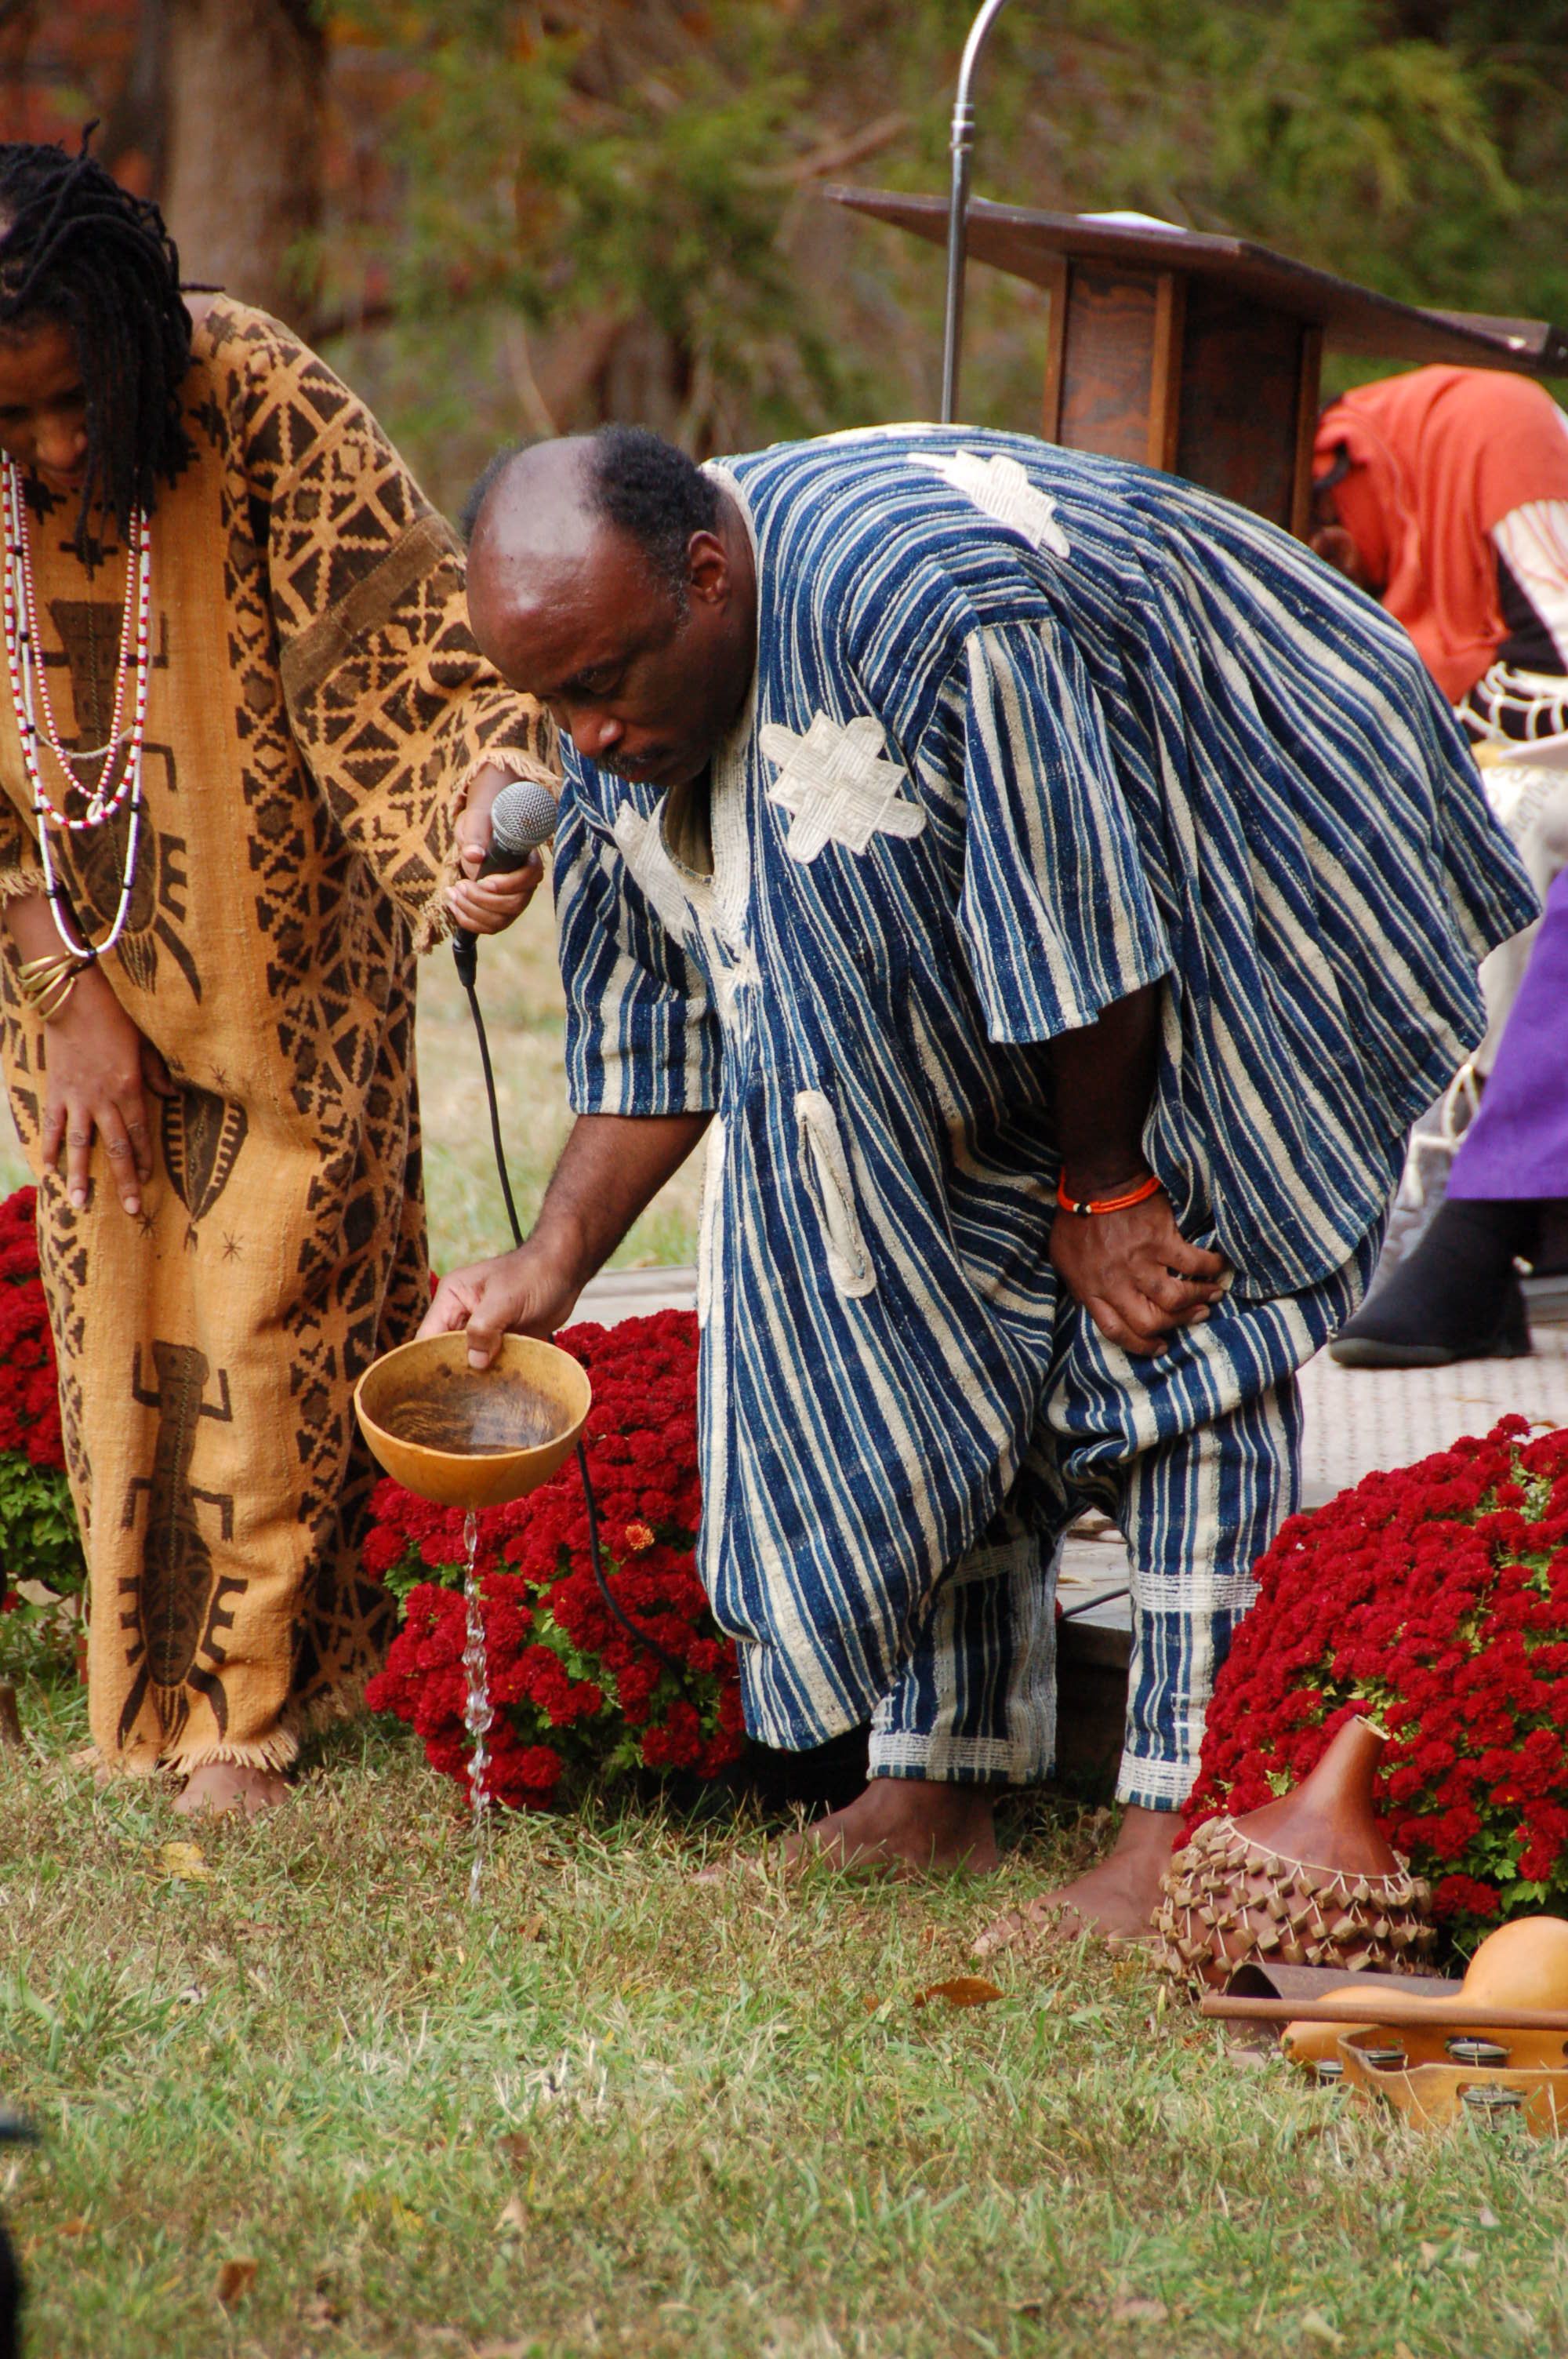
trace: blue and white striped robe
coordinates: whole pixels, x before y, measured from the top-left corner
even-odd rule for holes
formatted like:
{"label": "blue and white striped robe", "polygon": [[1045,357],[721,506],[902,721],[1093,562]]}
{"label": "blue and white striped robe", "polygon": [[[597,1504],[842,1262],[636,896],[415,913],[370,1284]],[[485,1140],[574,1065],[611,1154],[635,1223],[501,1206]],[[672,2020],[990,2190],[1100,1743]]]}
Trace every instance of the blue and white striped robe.
{"label": "blue and white striped robe", "polygon": [[[568,752],[556,865],[573,1106],[629,1116],[714,1110],[702,1231],[704,1571],[719,1620],[739,1638],[750,1725],[771,1744],[800,1748],[874,1714],[885,1774],[1037,1776],[1049,1763],[1050,1568],[1056,1528],[1100,1484],[1166,1596],[1168,1633],[1146,1645],[1123,1794],[1168,1806],[1190,1779],[1208,1682],[1291,1485],[1292,1372],[1357,1299],[1408,1127],[1483,1030],[1476,962],[1534,914],[1528,885],[1486,810],[1465,742],[1400,628],[1286,535],[1178,479],[1004,435],[916,427],[845,434],[724,462],[713,471],[748,519],[758,559],[758,650],[752,702],[712,768],[710,875],[683,861],[681,812]],[[1237,1273],[1224,1312],[1158,1362],[1127,1360],[1058,1294],[1046,1247],[1057,1166],[1043,1043],[1153,983],[1163,986],[1160,1079],[1144,1145],[1189,1238],[1224,1252]],[[1133,1462],[1236,1415],[1259,1420],[1230,1477],[1177,1457],[1157,1501],[1128,1508]],[[1181,1582],[1184,1559],[1217,1545],[1229,1587]]]}

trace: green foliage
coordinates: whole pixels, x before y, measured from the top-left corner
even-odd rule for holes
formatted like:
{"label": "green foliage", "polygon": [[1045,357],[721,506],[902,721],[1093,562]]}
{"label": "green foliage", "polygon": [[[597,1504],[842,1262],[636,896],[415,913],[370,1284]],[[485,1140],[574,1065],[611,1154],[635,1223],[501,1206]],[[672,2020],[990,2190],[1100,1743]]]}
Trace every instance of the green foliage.
{"label": "green foliage", "polygon": [[0,1451],[0,1563],[8,1583],[25,1580],[40,1582],[59,1595],[75,1595],[86,1586],[86,1570],[66,1473],[35,1467],[22,1451]]}
{"label": "green foliage", "polygon": [[[485,419],[467,465],[503,431],[581,428],[607,415],[640,416],[700,451],[931,408],[939,344],[942,264],[935,249],[825,205],[820,182],[838,178],[932,191],[946,187],[946,122],[971,0],[589,0],[539,8],[510,0],[339,0],[332,25],[397,57],[407,95],[390,140],[402,190],[393,291],[401,357],[387,382],[400,408],[398,369],[446,390],[399,419],[441,474],[466,414]],[[1411,300],[1528,315],[1568,314],[1568,20],[1552,0],[1456,0],[1433,7],[1393,0],[1068,0],[1046,9],[1022,0],[1000,18],[980,71],[977,188],[1033,203],[1138,208],[1197,226],[1231,228]],[[971,276],[965,406],[978,418],[1027,425],[1036,397],[1044,299],[980,269]]]}
{"label": "green foliage", "polygon": [[[854,364],[793,300],[792,276],[776,239],[783,193],[775,171],[806,94],[787,57],[788,13],[761,0],[724,7],[722,41],[691,41],[671,11],[674,54],[630,26],[627,54],[605,57],[581,30],[529,30],[533,12],[493,0],[447,0],[425,12],[415,86],[395,136],[408,190],[396,299],[414,322],[413,339],[458,358],[479,314],[499,304],[524,327],[564,330],[591,360],[637,322],[643,332],[622,350],[622,378],[645,371],[657,422],[701,449],[740,431],[763,435],[831,424],[856,399]],[[521,386],[522,424],[535,429],[576,422],[572,400],[557,417],[533,379],[527,346],[514,335],[506,361]],[[378,0],[361,0],[350,13],[365,29],[385,34],[401,14]]]}
{"label": "green foliage", "polygon": [[[66,1473],[37,1467],[19,1451],[0,1451],[0,1594],[6,1602],[0,1613],[0,1677],[66,1675],[73,1668],[80,1613],[85,1602],[87,1572]],[[57,1602],[18,1594],[18,1583],[38,1584]]]}

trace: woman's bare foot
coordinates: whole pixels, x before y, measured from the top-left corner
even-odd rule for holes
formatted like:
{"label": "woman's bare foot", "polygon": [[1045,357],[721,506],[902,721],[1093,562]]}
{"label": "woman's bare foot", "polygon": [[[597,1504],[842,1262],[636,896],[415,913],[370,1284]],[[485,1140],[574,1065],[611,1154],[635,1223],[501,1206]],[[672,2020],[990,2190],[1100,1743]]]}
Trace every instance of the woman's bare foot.
{"label": "woman's bare foot", "polygon": [[910,1871],[990,1873],[999,1865],[991,1795],[985,1788],[916,1779],[877,1777],[853,1803],[821,1819],[784,1843],[784,1866],[795,1867],[814,1857],[839,1870],[899,1874]]}
{"label": "woman's bare foot", "polygon": [[178,1815],[191,1816],[201,1814],[219,1816],[239,1811],[249,1819],[287,1800],[289,1789],[287,1778],[278,1771],[253,1765],[217,1762],[205,1764],[193,1770],[173,1807]]}
{"label": "woman's bare foot", "polygon": [[1108,1855],[1081,1875],[996,1920],[980,1936],[975,1946],[979,1957],[1055,1930],[1071,1939],[1087,1931],[1128,1940],[1147,1934],[1181,1823],[1174,1813],[1128,1807],[1114,1845]]}

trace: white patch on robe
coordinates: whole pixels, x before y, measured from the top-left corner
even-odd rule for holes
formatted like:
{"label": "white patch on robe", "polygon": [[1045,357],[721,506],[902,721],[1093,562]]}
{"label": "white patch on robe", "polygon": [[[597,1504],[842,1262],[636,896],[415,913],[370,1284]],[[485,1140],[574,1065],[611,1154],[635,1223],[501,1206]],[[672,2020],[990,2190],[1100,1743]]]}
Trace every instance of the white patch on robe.
{"label": "white patch on robe", "polygon": [[1070,544],[1056,517],[1054,502],[1032,484],[1020,462],[1007,454],[984,459],[972,451],[962,451],[949,457],[927,458],[910,454],[908,463],[940,476],[990,517],[1018,534],[1032,546],[1064,560],[1071,556]]}
{"label": "white patch on robe", "polygon": [[764,723],[758,735],[762,753],[777,766],[778,776],[767,791],[768,799],[793,816],[785,848],[796,861],[810,864],[831,840],[860,855],[879,832],[907,839],[919,835],[926,825],[925,810],[903,796],[905,771],[886,758],[883,725],[872,715],[860,715],[841,725],[817,712],[804,736],[780,723]]}

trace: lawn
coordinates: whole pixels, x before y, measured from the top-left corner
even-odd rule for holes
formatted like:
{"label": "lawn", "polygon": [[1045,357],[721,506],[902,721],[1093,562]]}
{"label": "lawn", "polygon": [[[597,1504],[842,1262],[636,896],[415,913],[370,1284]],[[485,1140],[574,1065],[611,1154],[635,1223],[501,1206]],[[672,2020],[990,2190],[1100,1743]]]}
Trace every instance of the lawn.
{"label": "lawn", "polygon": [[1556,2148],[1470,2127],[1425,2142],[1260,2065],[1245,2069],[1135,1961],[1072,1950],[995,1969],[1003,1995],[967,2010],[921,1993],[966,1969],[978,1927],[1099,1832],[1034,1804],[993,1885],[784,1882],[744,1815],[532,1817],[503,1825],[480,1908],[465,1906],[467,1840],[454,1788],[426,1771],[413,1740],[377,1725],[343,1733],[317,1752],[291,1804],[261,1825],[191,1832],[148,1787],[99,1791],[71,1759],[84,1732],[80,1690],[35,1677],[23,1685],[29,1750],[0,1756],[0,2082],[40,2127],[43,2147],[8,2168],[5,2203],[32,2284],[34,2359],[369,2359],[369,2354],[627,2354],[627,2359],[951,2359],[951,2354],[1376,2354],[1386,2359],[1568,2352],[1568,2186]]}

